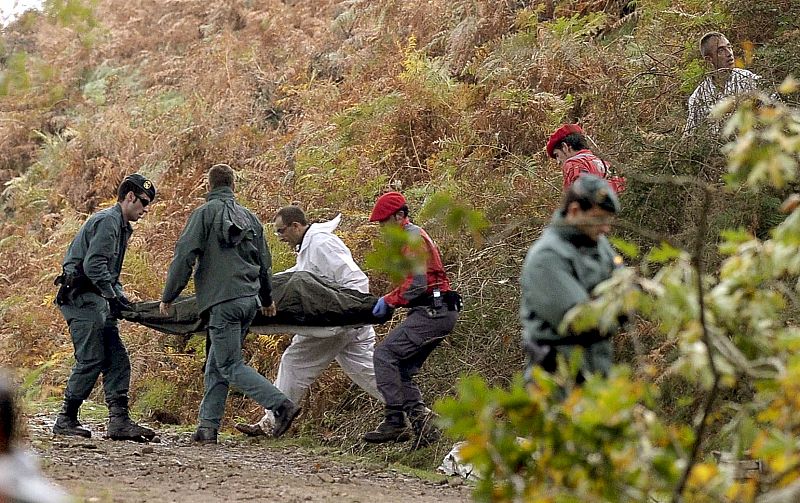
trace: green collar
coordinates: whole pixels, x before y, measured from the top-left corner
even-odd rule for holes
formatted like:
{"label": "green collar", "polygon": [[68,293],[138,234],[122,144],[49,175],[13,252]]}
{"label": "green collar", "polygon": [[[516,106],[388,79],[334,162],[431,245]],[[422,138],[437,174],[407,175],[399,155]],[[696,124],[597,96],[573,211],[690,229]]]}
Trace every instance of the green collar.
{"label": "green collar", "polygon": [[234,195],[233,191],[231,187],[222,186],[214,189],[209,192],[206,197],[207,201],[215,200],[219,200],[234,199]]}

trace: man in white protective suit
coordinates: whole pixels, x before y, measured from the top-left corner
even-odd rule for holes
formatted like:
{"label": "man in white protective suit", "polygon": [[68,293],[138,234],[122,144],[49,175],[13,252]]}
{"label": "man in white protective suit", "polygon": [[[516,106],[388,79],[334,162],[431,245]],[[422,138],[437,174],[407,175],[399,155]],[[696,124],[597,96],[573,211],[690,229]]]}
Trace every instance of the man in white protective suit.
{"label": "man in white protective suit", "polygon": [[[282,355],[274,385],[295,403],[302,401],[309,387],[333,360],[337,361],[349,378],[365,391],[382,402],[383,398],[377,389],[373,364],[375,333],[372,326],[338,327],[322,330],[310,326],[308,333],[295,334],[290,345]],[[341,220],[341,215],[337,215],[332,221],[309,224],[303,211],[297,206],[285,206],[277,212],[274,221],[278,238],[292,247],[297,253],[296,265],[284,272],[305,271],[310,272],[332,283],[364,293],[369,293],[369,279],[354,261],[350,251],[341,239],[333,233]],[[271,410],[265,410],[265,416],[256,424],[238,423],[236,429],[249,436],[263,436],[272,431],[273,415]]]}

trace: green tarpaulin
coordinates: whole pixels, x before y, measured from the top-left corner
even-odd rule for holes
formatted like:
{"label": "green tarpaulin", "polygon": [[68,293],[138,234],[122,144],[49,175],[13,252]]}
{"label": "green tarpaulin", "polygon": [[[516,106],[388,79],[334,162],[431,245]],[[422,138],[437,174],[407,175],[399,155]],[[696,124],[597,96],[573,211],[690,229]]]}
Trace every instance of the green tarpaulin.
{"label": "green tarpaulin", "polygon": [[[259,327],[276,326],[290,326],[294,332],[296,327],[333,327],[382,323],[387,320],[375,318],[371,313],[377,297],[332,284],[308,272],[293,272],[273,275],[273,295],[278,311],[277,316],[268,318],[259,313],[253,323],[253,330],[257,332]],[[198,312],[195,296],[181,297],[172,304],[174,310],[166,317],[159,313],[159,301],[154,301],[134,303],[132,311],[123,311],[122,315],[125,320],[141,324],[159,331],[170,334],[183,335],[205,331],[207,327],[207,319]]]}

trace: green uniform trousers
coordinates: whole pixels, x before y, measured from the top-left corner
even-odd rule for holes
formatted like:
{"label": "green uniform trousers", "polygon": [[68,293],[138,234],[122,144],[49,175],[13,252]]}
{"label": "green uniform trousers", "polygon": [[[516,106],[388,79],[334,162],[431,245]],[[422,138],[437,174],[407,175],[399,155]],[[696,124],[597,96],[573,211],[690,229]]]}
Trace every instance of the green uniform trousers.
{"label": "green uniform trousers", "polygon": [[229,385],[232,385],[266,409],[275,409],[287,398],[270,381],[244,362],[242,354],[242,343],[260,305],[257,296],[249,296],[218,303],[210,308],[209,325],[208,331],[211,344],[207,359],[204,382],[205,390],[199,413],[199,426],[219,429],[224,412]]}
{"label": "green uniform trousers", "polygon": [[71,301],[59,307],[69,327],[74,349],[75,363],[67,383],[65,394],[66,399],[86,400],[90,394],[99,376],[103,374],[103,385],[106,403],[121,397],[127,397],[129,391],[131,370],[129,357],[125,346],[120,337],[117,320],[110,316],[108,302],[98,294],[87,292],[75,296]]}

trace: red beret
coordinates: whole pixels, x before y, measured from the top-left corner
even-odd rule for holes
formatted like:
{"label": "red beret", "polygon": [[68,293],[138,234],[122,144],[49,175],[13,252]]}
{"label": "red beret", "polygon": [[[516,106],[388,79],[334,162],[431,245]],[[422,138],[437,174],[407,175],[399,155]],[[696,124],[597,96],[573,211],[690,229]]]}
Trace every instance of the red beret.
{"label": "red beret", "polygon": [[380,196],[377,200],[372,210],[371,215],[369,220],[372,222],[380,222],[389,218],[406,205],[406,201],[403,195],[398,192],[389,192]]}
{"label": "red beret", "polygon": [[547,143],[546,148],[547,155],[552,158],[554,158],[554,149],[557,144],[567,136],[574,133],[584,134],[582,128],[577,124],[565,124],[558,128],[550,137]]}

